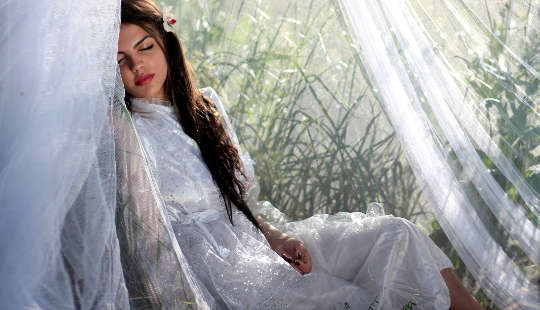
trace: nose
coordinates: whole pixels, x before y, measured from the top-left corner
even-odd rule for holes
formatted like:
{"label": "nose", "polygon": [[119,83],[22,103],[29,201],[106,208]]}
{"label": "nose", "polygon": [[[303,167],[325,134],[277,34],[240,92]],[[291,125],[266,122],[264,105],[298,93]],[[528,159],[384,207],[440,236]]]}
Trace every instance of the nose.
{"label": "nose", "polygon": [[139,57],[133,57],[132,60],[131,64],[131,68],[132,72],[139,72],[139,73],[143,72],[144,65],[143,60]]}

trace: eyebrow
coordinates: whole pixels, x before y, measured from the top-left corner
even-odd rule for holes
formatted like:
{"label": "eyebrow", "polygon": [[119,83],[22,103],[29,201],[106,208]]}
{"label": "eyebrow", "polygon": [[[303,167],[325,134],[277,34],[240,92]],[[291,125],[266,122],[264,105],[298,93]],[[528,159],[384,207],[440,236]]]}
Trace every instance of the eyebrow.
{"label": "eyebrow", "polygon": [[[136,43],[133,47],[134,48],[135,48],[148,38],[152,36],[148,34],[145,36]],[[118,51],[118,54],[126,54],[122,51]]]}

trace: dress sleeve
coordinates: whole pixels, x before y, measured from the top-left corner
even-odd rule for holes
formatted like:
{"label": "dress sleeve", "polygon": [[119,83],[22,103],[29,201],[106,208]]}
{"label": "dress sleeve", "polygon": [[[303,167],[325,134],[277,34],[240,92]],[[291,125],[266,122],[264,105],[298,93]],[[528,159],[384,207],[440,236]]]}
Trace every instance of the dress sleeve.
{"label": "dress sleeve", "polygon": [[216,106],[222,117],[225,126],[235,145],[240,151],[240,147],[239,143],[238,138],[232,126],[223,104],[220,99],[218,95],[214,89],[210,87],[207,87],[200,90],[214,102]]}
{"label": "dress sleeve", "polygon": [[450,268],[454,268],[453,264],[448,257],[435,243],[427,234],[420,230],[420,238],[422,238],[430,254],[433,259],[439,270]]}

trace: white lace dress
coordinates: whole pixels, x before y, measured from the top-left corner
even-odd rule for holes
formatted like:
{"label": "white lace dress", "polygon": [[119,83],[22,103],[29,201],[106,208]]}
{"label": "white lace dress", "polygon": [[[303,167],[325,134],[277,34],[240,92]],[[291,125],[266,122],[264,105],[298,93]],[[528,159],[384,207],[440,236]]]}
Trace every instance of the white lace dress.
{"label": "white lace dress", "polygon": [[[176,118],[174,108],[161,102],[134,100],[132,104],[134,122],[166,206],[177,239],[193,271],[212,300],[208,303],[216,309],[448,309],[450,305],[449,293],[439,271],[452,266],[450,261],[432,241],[413,224],[406,220],[391,216],[368,216],[359,212],[330,215],[315,215],[305,220],[286,223],[280,220],[280,212],[268,204],[256,204],[252,193],[250,199],[254,213],[261,213],[286,233],[303,241],[312,258],[312,273],[301,275],[271,249],[263,235],[238,211],[233,212],[234,227],[228,220],[223,202],[201,155],[197,143],[184,133]],[[236,143],[236,139],[219,98],[211,88],[201,90],[216,103]],[[253,182],[253,166],[248,156],[243,155],[244,164]]]}

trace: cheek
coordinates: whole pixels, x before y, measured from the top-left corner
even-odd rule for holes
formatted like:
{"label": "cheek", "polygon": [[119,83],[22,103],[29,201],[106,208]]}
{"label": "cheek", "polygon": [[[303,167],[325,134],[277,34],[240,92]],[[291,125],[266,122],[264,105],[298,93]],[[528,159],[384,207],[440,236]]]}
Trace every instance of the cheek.
{"label": "cheek", "polygon": [[122,81],[126,90],[126,91],[130,92],[132,91],[134,86],[132,82],[133,80],[133,73],[125,66],[124,66],[120,68],[121,78],[122,76]]}
{"label": "cheek", "polygon": [[166,59],[164,55],[163,56],[162,63],[161,68],[162,66],[162,70],[165,74],[166,75],[167,75],[168,69],[168,67]]}
{"label": "cheek", "polygon": [[126,84],[129,79],[129,75],[130,71],[125,68],[125,66],[121,66],[120,69],[120,71],[123,83]]}
{"label": "cheek", "polygon": [[155,68],[160,77],[159,84],[160,82],[162,88],[163,87],[168,74],[168,67],[165,56],[162,53],[155,63],[156,67]]}

